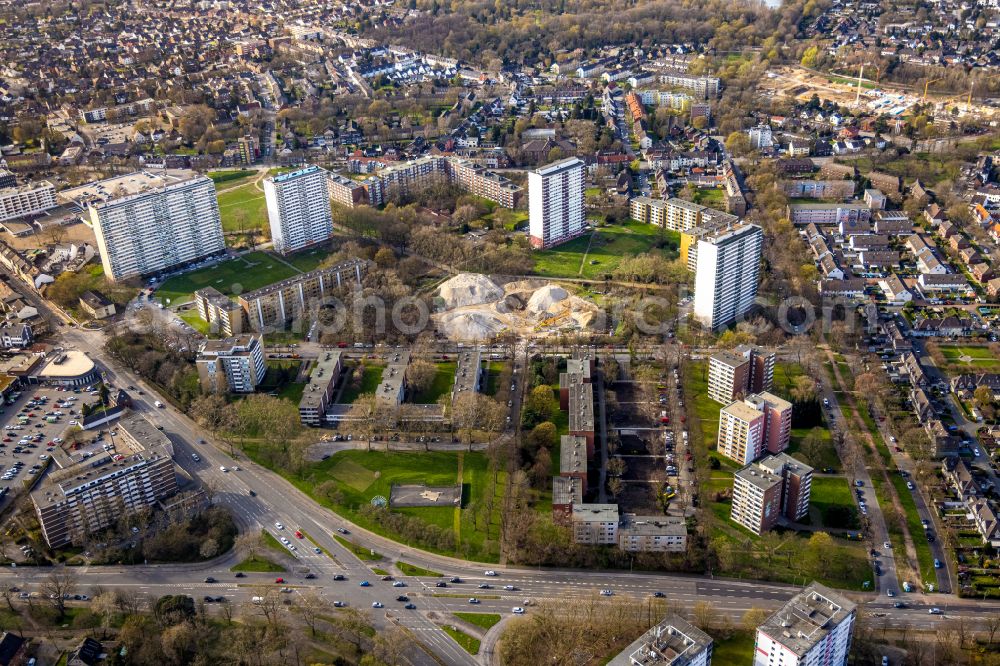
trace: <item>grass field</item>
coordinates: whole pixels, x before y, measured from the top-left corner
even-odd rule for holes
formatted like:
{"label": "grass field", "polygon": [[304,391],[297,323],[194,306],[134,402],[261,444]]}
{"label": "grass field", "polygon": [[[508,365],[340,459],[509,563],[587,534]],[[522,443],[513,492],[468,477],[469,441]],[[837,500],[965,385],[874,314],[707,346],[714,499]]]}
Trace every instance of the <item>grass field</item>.
{"label": "grass field", "polygon": [[478,654],[481,644],[480,640],[454,627],[447,625],[443,625],[442,629],[464,649],[472,655]]}
{"label": "grass field", "polygon": [[377,561],[382,559],[382,555],[370,549],[362,547],[340,536],[334,535],[334,539],[353,554],[363,561]]}
{"label": "grass field", "polygon": [[268,223],[265,198],[262,190],[257,189],[253,183],[249,183],[228,191],[218,194],[218,204],[223,229],[226,233],[240,231],[240,218],[245,216],[243,223],[245,228],[258,228],[263,229]]}
{"label": "grass field", "polygon": [[325,247],[318,247],[306,250],[284,257],[285,261],[291,264],[303,272],[308,272],[316,269],[325,258],[331,254],[329,248]]}
{"label": "grass field", "polygon": [[[817,509],[826,527],[853,529],[858,527],[857,510],[848,480],[843,477],[813,477],[811,486],[810,503],[812,508]],[[845,511],[846,524],[832,518],[841,510]]]}
{"label": "grass field", "polygon": [[286,555],[290,552],[267,530],[261,529],[261,536],[266,547],[282,555]]}
{"label": "grass field", "polygon": [[890,478],[905,512],[906,524],[917,554],[919,568],[922,582],[935,583],[937,579],[933,563],[934,558],[929,545],[924,535],[923,527],[912,495],[914,491],[909,490],[906,486],[906,479],[896,474],[890,474]]}
{"label": "grass field", "polygon": [[452,614],[458,618],[473,625],[480,627],[484,630],[488,630],[501,620],[501,615],[494,613],[479,613],[457,612]]}
{"label": "grass field", "polygon": [[733,632],[729,638],[715,641],[712,654],[713,663],[724,664],[751,664],[754,656],[755,636],[752,632],[739,630]]}
{"label": "grass field", "polygon": [[256,555],[247,558],[229,569],[235,572],[285,572],[286,568],[263,557]]}
{"label": "grass field", "polygon": [[[1000,361],[988,347],[961,345],[939,345],[939,349],[952,367],[960,371],[983,372],[992,372],[1000,370]],[[967,356],[970,360],[960,360]]]}
{"label": "grass field", "polygon": [[360,395],[374,393],[381,381],[382,372],[385,366],[380,365],[366,365],[361,383],[357,387],[350,385],[346,386],[340,398],[340,404],[352,404]]}
{"label": "grass field", "polygon": [[789,446],[785,453],[805,462],[819,471],[828,468],[840,472],[842,465],[835,448],[830,430],[825,426],[816,430],[824,443],[820,457],[816,460],[811,460],[800,451],[801,442],[810,432],[812,428],[792,428]]}
{"label": "grass field", "polygon": [[406,575],[413,576],[436,577],[443,577],[443,574],[437,572],[400,561],[395,565]]}
{"label": "grass field", "polygon": [[718,209],[725,209],[725,193],[723,189],[719,188],[700,188],[696,190],[694,198],[694,203]]}
{"label": "grass field", "polygon": [[[653,225],[631,221],[626,224],[599,228],[592,234],[586,234],[554,248],[535,253],[535,273],[549,277],[580,277],[590,279],[598,279],[613,272],[624,257],[631,257],[646,252],[655,251],[654,246],[658,239],[659,228]],[[674,258],[679,241],[678,233],[666,231],[667,238],[671,241],[671,250],[659,250],[665,256]]]}
{"label": "grass field", "polygon": [[[460,554],[468,558],[495,562],[499,556],[497,541],[500,505],[499,498],[494,501],[495,510],[489,518],[488,530],[482,515],[477,522],[471,512],[474,506],[457,509],[451,506],[399,509],[392,512],[414,518],[425,525],[436,527],[416,538],[408,538],[360,511],[361,507],[368,506],[375,495],[390,498],[392,484],[452,485],[457,482],[461,464],[464,503],[477,504],[487,493],[494,492],[493,479],[489,473],[487,457],[482,453],[455,452],[386,453],[351,450],[336,453],[328,459],[308,466],[298,475],[285,473],[286,478],[321,504],[334,510],[364,528],[405,543],[409,542],[435,552],[447,554]],[[457,544],[455,548],[442,548],[427,535],[452,534]],[[248,443],[245,448],[250,456],[260,462],[258,444]],[[319,485],[329,487],[326,481],[331,481],[338,492],[314,492]],[[504,486],[504,475],[500,474],[495,492],[501,493]]]}
{"label": "grass field", "polygon": [[440,397],[449,393],[453,386],[457,363],[455,362],[444,362],[436,364],[437,370],[433,381],[427,390],[414,395],[411,401],[416,404],[434,404]]}
{"label": "grass field", "polygon": [[230,170],[210,172],[206,174],[213,182],[217,189],[223,189],[243,184],[252,180],[257,174],[257,170],[242,169],[240,170]]}
{"label": "grass field", "polygon": [[210,327],[209,323],[203,320],[198,313],[197,309],[192,309],[179,314],[179,317],[194,328],[198,332],[206,336],[210,334]]}
{"label": "grass field", "polygon": [[359,492],[365,492],[377,478],[375,473],[355,461],[348,459],[341,459],[330,471],[330,475],[340,482]]}
{"label": "grass field", "polygon": [[287,278],[297,274],[295,270],[275,259],[266,252],[253,252],[241,257],[172,277],[163,283],[156,292],[162,303],[173,305],[191,301],[195,290],[210,286],[228,295],[250,291]]}

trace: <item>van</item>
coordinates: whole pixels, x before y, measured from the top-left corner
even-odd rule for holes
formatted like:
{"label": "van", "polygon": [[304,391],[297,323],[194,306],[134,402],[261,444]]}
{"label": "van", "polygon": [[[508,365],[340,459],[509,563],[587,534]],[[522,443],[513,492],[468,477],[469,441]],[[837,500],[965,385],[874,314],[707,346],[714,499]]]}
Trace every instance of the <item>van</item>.
{"label": "van", "polygon": [[253,596],[251,600],[252,604],[259,604],[263,603],[264,599],[263,597],[259,596]]}

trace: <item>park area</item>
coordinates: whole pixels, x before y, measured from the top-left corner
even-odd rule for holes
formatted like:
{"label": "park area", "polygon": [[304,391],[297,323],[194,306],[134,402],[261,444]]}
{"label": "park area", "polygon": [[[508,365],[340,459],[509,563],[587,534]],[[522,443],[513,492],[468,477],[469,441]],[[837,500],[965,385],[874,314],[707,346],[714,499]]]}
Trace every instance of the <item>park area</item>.
{"label": "park area", "polygon": [[1000,372],[1000,360],[988,346],[965,345],[951,345],[941,344],[938,348],[948,364],[948,370],[955,372]]}
{"label": "park area", "polygon": [[169,278],[157,289],[157,295],[165,305],[176,305],[193,300],[193,292],[201,288],[212,287],[227,295],[232,295],[257,289],[262,287],[296,275],[297,271],[266,252],[261,251],[247,254],[237,258]]}
{"label": "park area", "polygon": [[[623,224],[604,226],[551,249],[535,252],[535,273],[542,276],[556,278],[572,278],[601,279],[614,272],[623,259],[649,252],[657,252],[665,258],[671,259],[677,255],[676,250],[680,240],[676,233],[664,230],[658,226],[632,221]],[[666,248],[657,250],[656,245],[666,243]]]}
{"label": "park area", "polygon": [[[336,511],[361,527],[404,543],[409,543],[435,552],[495,563],[499,556],[497,541],[499,526],[499,513],[505,473],[498,473],[495,484],[485,454],[465,452],[439,452],[393,453],[350,450],[336,453],[326,460],[303,468],[300,473],[282,472],[291,482],[318,502]],[[462,485],[462,502],[460,507],[442,506],[390,510],[373,508],[373,498],[389,498],[393,484],[425,484],[431,486]],[[486,508],[489,504],[485,498],[493,494],[493,509],[487,520]],[[259,458],[257,448],[248,446],[246,451],[254,458]]]}

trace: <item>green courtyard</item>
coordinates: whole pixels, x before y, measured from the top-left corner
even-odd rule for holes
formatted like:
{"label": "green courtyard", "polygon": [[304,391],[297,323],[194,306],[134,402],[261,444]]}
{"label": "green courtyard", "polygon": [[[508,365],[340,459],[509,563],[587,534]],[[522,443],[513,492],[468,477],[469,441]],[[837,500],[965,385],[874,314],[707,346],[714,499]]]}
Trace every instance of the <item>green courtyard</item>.
{"label": "green courtyard", "polygon": [[193,292],[199,289],[211,286],[223,293],[229,295],[250,291],[296,275],[296,270],[283,263],[268,253],[260,251],[247,254],[241,257],[172,277],[163,283],[157,291],[157,295],[164,304],[176,305],[193,300]]}
{"label": "green courtyard", "polygon": [[[667,259],[677,256],[676,248],[679,244],[679,233],[661,230],[658,226],[632,221],[623,224],[605,226],[554,248],[535,252],[535,274],[550,277],[601,279],[614,271],[624,258],[648,252],[658,252]],[[663,237],[668,242],[668,249],[657,250],[656,245]]]}
{"label": "green courtyard", "polygon": [[993,372],[1000,371],[1000,361],[987,346],[959,345],[942,345],[937,346],[949,364],[949,370],[960,372]]}
{"label": "green courtyard", "polygon": [[224,232],[241,232],[241,222],[245,229],[254,228],[263,229],[268,223],[264,193],[251,182],[217,195],[220,215]]}

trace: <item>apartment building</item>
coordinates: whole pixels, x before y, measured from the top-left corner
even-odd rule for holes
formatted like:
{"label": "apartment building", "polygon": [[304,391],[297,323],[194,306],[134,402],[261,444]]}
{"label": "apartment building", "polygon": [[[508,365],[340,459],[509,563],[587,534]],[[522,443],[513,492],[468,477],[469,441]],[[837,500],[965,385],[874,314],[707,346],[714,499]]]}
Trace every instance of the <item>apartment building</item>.
{"label": "apartment building", "polygon": [[555,476],[552,480],[552,507],[554,516],[557,520],[565,521],[570,519],[572,512],[572,506],[583,503],[583,485],[576,476]]}
{"label": "apartment building", "polygon": [[368,269],[368,262],[361,259],[353,259],[333,266],[312,271],[239,295],[238,301],[252,329],[260,331],[270,327],[284,330],[292,321],[306,316],[309,311],[342,288],[355,284],[360,285],[363,275]]}
{"label": "apartment building", "polygon": [[845,199],[852,198],[855,194],[856,188],[854,180],[825,180],[795,179],[793,180],[782,180],[778,182],[777,187],[786,196],[796,198],[832,199]]}
{"label": "apartment building", "polygon": [[814,582],[787,602],[784,606],[768,618],[757,630],[753,666],[843,666],[847,664],[856,616],[856,605],[846,597],[818,583]]}
{"label": "apartment building", "polygon": [[559,464],[559,476],[577,478],[583,493],[587,490],[588,461],[591,456],[588,452],[586,439],[580,436],[568,435],[562,435],[560,439]]}
{"label": "apartment building", "polygon": [[363,183],[334,172],[327,172],[327,184],[330,197],[332,201],[349,208],[368,203],[368,193]]}
{"label": "apartment building", "polygon": [[710,666],[713,652],[713,638],[679,616],[671,614],[643,634],[609,662],[607,666]]}
{"label": "apartment building", "polygon": [[0,188],[0,222],[32,215],[37,215],[57,206],[54,187],[48,180],[17,186]]}
{"label": "apartment building", "polygon": [[522,196],[523,189],[513,183],[505,177],[471,161],[452,158],[446,158],[446,169],[448,173],[450,183],[457,184],[470,193],[493,201],[504,207],[514,209]]}
{"label": "apartment building", "polygon": [[630,214],[632,218],[638,221],[657,225],[673,231],[684,232],[704,225],[719,218],[719,225],[727,223],[734,224],[739,219],[729,214],[678,198],[672,198],[661,200],[643,196],[630,199]]}
{"label": "apartment building", "polygon": [[697,269],[698,243],[701,239],[709,237],[723,229],[732,228],[741,222],[736,215],[713,209],[703,208],[699,213],[698,225],[680,233],[680,258],[686,265],[688,270],[694,273]]}
{"label": "apartment building", "polygon": [[574,157],[553,163],[529,173],[529,221],[530,241],[535,248],[548,248],[574,238],[583,232],[585,223],[584,210],[584,161]]}
{"label": "apartment building", "polygon": [[112,448],[53,472],[30,494],[45,540],[49,547],[56,548],[71,544],[81,544],[86,537],[114,525],[122,516],[157,504],[177,492],[172,445],[168,438],[140,415],[132,413],[121,418],[117,425],[118,436],[111,436]]}
{"label": "apartment building", "polygon": [[322,425],[328,407],[333,401],[336,386],[342,371],[342,355],[340,351],[322,351],[316,361],[303,392],[299,405],[300,422],[304,425],[318,427]]}
{"label": "apartment building", "polygon": [[773,528],[782,517],[794,522],[808,515],[813,468],[785,454],[776,454],[748,464],[734,474],[731,519],[757,535]]}
{"label": "apartment building", "polygon": [[591,545],[616,545],[618,541],[619,509],[617,504],[576,504],[572,506],[571,520],[575,543]]}
{"label": "apartment building", "polygon": [[404,401],[406,385],[406,370],[410,361],[410,353],[406,351],[392,351],[389,355],[382,373],[381,382],[376,390],[376,399],[379,403],[393,407],[398,407]]}
{"label": "apartment building", "polygon": [[714,331],[736,322],[751,309],[755,302],[759,281],[760,263],[763,234],[760,227],[752,224],[741,224],[734,227],[723,229],[699,239],[695,283],[694,315],[705,327]]}
{"label": "apartment building", "polygon": [[676,553],[685,552],[687,547],[687,521],[684,517],[659,515],[647,516],[624,514],[618,529],[618,538],[619,548],[628,552],[669,552]]}
{"label": "apartment building", "polygon": [[337,200],[349,206],[364,202],[374,206],[403,198],[413,193],[439,183],[457,184],[471,193],[488,199],[508,208],[515,208],[524,190],[501,175],[473,162],[454,157],[433,155],[423,157],[383,169],[361,183],[366,193],[366,200],[348,203],[345,191],[338,194]]}
{"label": "apartment building", "polygon": [[805,226],[809,224],[824,225],[838,225],[869,221],[871,217],[871,210],[866,204],[848,203],[800,203],[787,205],[786,215],[793,224]]}
{"label": "apartment building", "polygon": [[0,168],[0,190],[17,187],[17,179],[14,173],[6,169]]}
{"label": "apartment building", "polygon": [[789,447],[792,415],[792,403],[769,392],[762,392],[748,395],[745,399],[745,403],[763,414],[765,419],[764,426],[763,440],[764,450],[775,454],[783,451]]}
{"label": "apartment building", "polygon": [[244,312],[240,305],[213,287],[205,287],[194,292],[196,306],[200,317],[209,324],[210,330],[215,333],[230,337],[241,334],[243,329]]}
{"label": "apartment building", "polygon": [[208,177],[196,176],[179,180],[162,180],[165,184],[152,185],[121,197],[115,197],[112,191],[90,203],[88,215],[95,234],[106,277],[115,281],[159,273],[224,251],[225,247],[215,187]]}
{"label": "apartment building", "polygon": [[764,433],[765,417],[763,413],[742,401],[737,401],[721,409],[717,446],[719,453],[742,464],[745,464],[758,458],[764,450]]}
{"label": "apartment building", "polygon": [[266,369],[262,337],[248,334],[217,340],[208,340],[201,345],[196,360],[196,365],[202,390],[208,392],[253,393],[266,376]]}
{"label": "apartment building", "polygon": [[460,352],[457,358],[455,377],[451,396],[453,404],[462,395],[481,391],[483,376],[483,361],[481,349],[468,349]]}
{"label": "apartment building", "polygon": [[700,76],[692,75],[682,70],[667,68],[659,72],[659,82],[665,85],[692,91],[696,97],[703,99],[713,99],[717,97],[721,89],[720,79],[716,77]]}
{"label": "apartment building", "polygon": [[327,172],[314,165],[265,179],[263,184],[274,250],[282,254],[294,252],[328,240],[332,234],[332,218],[328,186]]}
{"label": "apartment building", "polygon": [[748,345],[742,345],[734,349],[715,353],[709,359],[707,392],[709,398],[722,404],[728,404],[746,394],[768,391],[772,388],[776,354]]}

